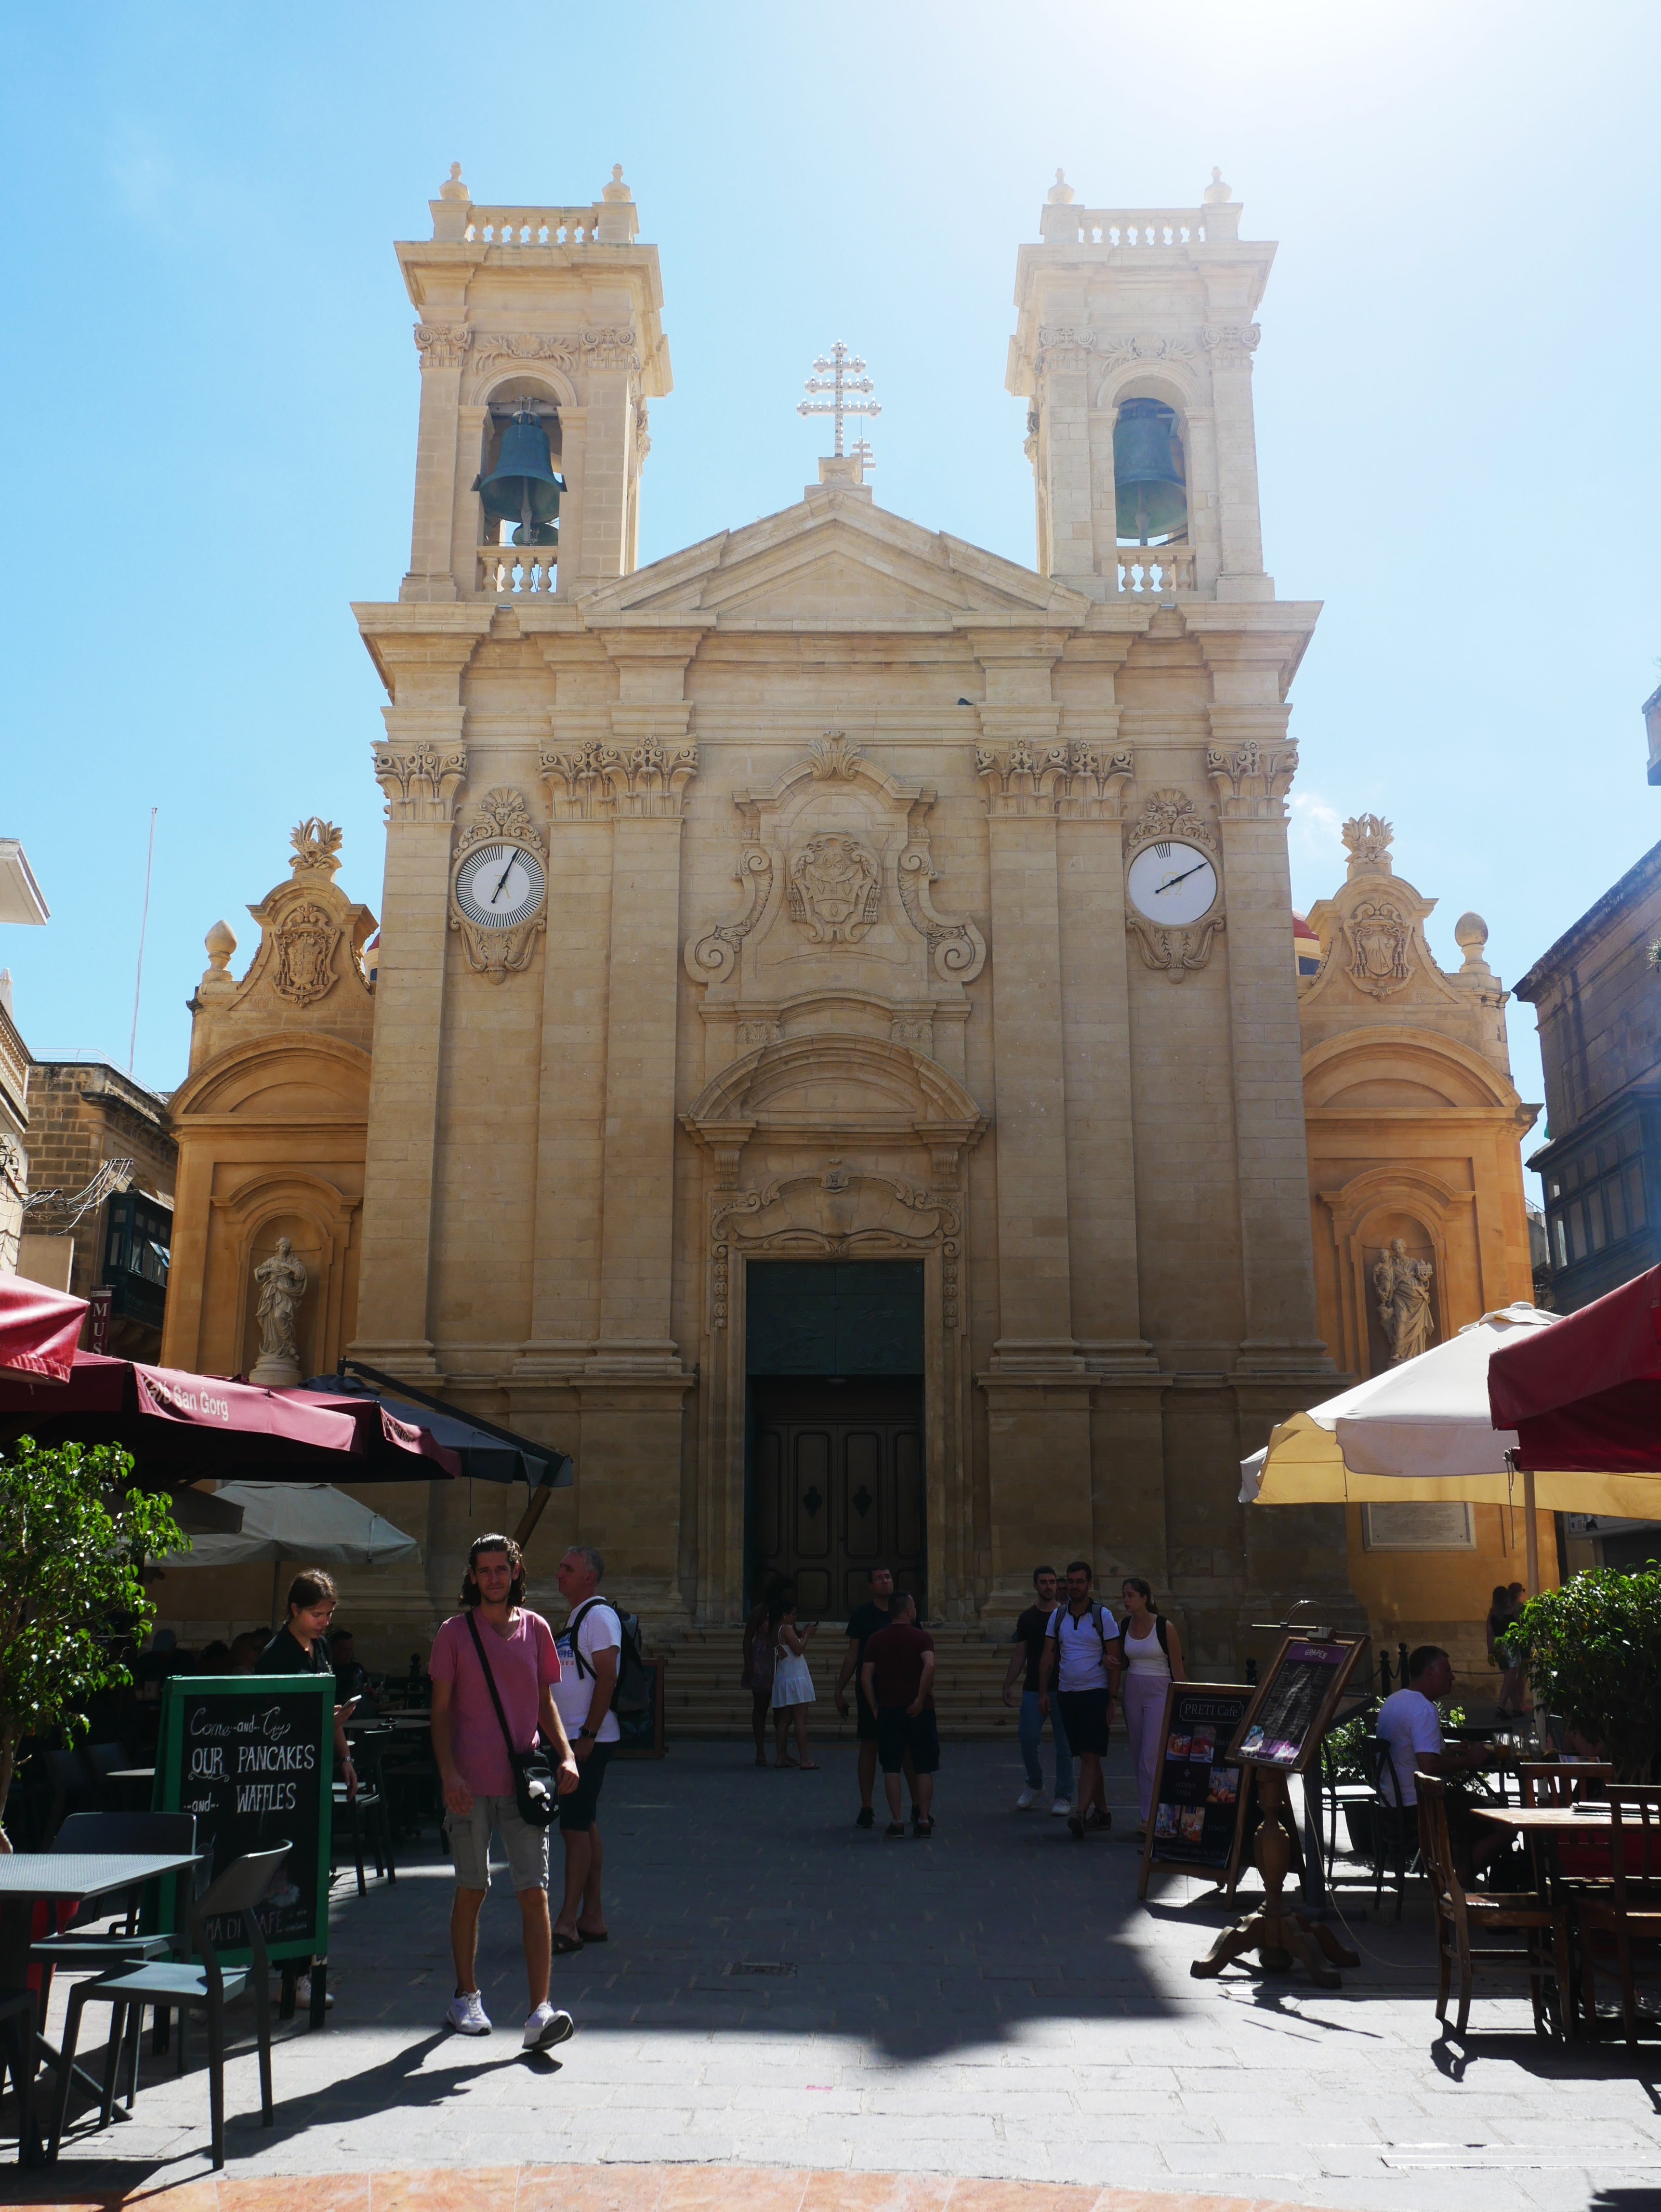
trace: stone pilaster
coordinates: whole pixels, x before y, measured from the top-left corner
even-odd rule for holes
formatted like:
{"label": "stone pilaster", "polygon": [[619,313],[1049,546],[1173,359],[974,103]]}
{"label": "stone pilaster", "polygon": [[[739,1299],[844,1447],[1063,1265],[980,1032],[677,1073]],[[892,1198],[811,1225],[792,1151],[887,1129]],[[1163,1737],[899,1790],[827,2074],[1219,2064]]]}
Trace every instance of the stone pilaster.
{"label": "stone pilaster", "polygon": [[422,370],[410,571],[399,585],[402,601],[429,602],[453,600],[459,596],[452,570],[454,488],[458,471],[458,414],[463,372],[472,335],[469,327],[459,318],[453,323],[421,322],[415,330]]}

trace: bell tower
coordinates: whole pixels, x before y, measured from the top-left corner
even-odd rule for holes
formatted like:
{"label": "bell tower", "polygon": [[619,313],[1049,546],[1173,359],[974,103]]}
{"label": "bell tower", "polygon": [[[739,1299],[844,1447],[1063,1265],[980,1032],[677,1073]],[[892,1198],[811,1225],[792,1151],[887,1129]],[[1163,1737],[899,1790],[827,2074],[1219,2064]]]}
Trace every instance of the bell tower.
{"label": "bell tower", "polygon": [[1060,170],[1040,217],[1041,242],[1019,248],[1015,295],[1019,320],[1010,346],[1007,389],[1029,399],[1027,453],[1034,465],[1037,568],[1098,599],[1141,591],[1169,602],[1177,592],[1215,602],[1274,599],[1273,580],[1263,574],[1250,374],[1259,332],[1254,320],[1276,248],[1238,239],[1241,209],[1215,169],[1199,208],[1124,210],[1082,208]]}
{"label": "bell tower", "polygon": [[433,237],[396,247],[410,297],[420,317],[414,331],[422,371],[411,556],[399,595],[405,603],[574,596],[636,568],[640,476],[648,444],[647,401],[672,387],[656,247],[637,244],[638,213],[618,165],[597,203],[580,207],[488,206],[474,203],[456,165],[431,206]]}

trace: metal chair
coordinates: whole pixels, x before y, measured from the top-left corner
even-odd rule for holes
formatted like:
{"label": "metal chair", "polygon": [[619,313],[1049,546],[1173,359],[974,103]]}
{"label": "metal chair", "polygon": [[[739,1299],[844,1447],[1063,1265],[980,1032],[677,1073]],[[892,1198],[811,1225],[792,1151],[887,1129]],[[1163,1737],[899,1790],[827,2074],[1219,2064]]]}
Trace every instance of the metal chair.
{"label": "metal chair", "polygon": [[36,2001],[32,1990],[0,1990],[0,2025],[4,2030],[4,2041],[0,2045],[0,2091],[3,2090],[5,2073],[9,2070],[16,2098],[20,2166],[40,2164],[40,2145],[33,2119],[32,2089],[34,2067]]}
{"label": "metal chair", "polygon": [[[270,1964],[255,1909],[292,1845],[285,1842],[270,1850],[244,1856],[224,1870],[189,1910],[190,1945],[200,1956],[199,1965],[185,1959],[142,1962],[78,1985],[71,1991],[48,2160],[56,2160],[66,2117],[70,2075],[82,2010],[88,2002],[111,2002],[118,2010],[110,2032],[112,2043],[119,2041],[119,2021],[127,2008],[164,2004],[177,2012],[178,2070],[185,2069],[186,2023],[191,2006],[206,2006],[213,2167],[224,2166],[223,2008],[253,1984],[260,2074],[262,2126],[275,2124],[271,2081]],[[251,1965],[222,1968],[207,1934],[209,1923],[240,1917],[252,1954]]]}
{"label": "metal chair", "polygon": [[[137,1891],[128,1893],[125,1912],[109,1928],[83,1924],[108,1917],[108,1904],[94,1900],[84,1905],[68,1929],[31,1943],[30,1960],[51,1970],[101,1971],[168,1955],[177,1939],[163,1932],[147,1936],[137,1933],[138,1901]],[[82,1854],[189,1851],[196,1849],[196,1816],[190,1813],[86,1813],[71,1814],[62,1825],[53,1847],[59,1852]],[[100,2124],[108,2125],[113,2117],[119,2056],[113,2014],[100,2104]],[[134,2007],[128,2031],[133,2047],[125,2107],[131,2111],[135,2097],[137,2047],[143,2008]],[[155,2049],[165,2048],[162,2009],[157,2008]],[[42,2044],[56,2066],[69,2065]],[[98,2086],[82,2071],[88,2087]]]}
{"label": "metal chair", "polygon": [[1390,1856],[1396,1889],[1396,1921],[1402,1917],[1406,1880],[1419,1853],[1419,1830],[1415,1809],[1402,1804],[1389,1742],[1378,1737],[1365,1739],[1360,1747],[1361,1762],[1373,1796],[1372,1854],[1375,1891],[1374,1917],[1381,1911],[1386,1850]]}
{"label": "metal chair", "polygon": [[[1456,2035],[1465,2036],[1475,1971],[1527,1972],[1536,2032],[1556,2033],[1545,1997],[1544,1981],[1548,1966],[1555,1973],[1561,2033],[1573,2032],[1573,2001],[1567,1912],[1531,1893],[1512,1894],[1466,1890],[1459,1880],[1448,1828],[1445,1781],[1441,1778],[1415,1771],[1421,1854],[1433,1893],[1439,1955],[1437,2016],[1445,2025],[1452,1972],[1457,1966],[1460,1982]],[[1524,1947],[1477,1944],[1473,1934],[1518,1930],[1524,1936]],[[1551,1957],[1545,1955],[1544,1938],[1550,1936]]]}
{"label": "metal chair", "polygon": [[[1596,2040],[1599,2032],[1597,1997],[1597,1954],[1600,1938],[1613,1952],[1613,1968],[1619,1987],[1625,2037],[1629,2048],[1637,2048],[1637,2014],[1634,1944],[1650,1953],[1661,1946],[1661,1786],[1610,1784],[1605,1786],[1610,1806],[1610,1874],[1607,1885],[1578,1887],[1573,1895],[1573,1913],[1580,1940],[1582,1999],[1590,2037]],[[1638,1844],[1639,1871],[1634,1875],[1629,1863],[1628,1842]]]}
{"label": "metal chair", "polygon": [[359,1731],[353,1740],[354,1766],[359,1769],[359,1784],[356,1798],[349,1797],[345,1784],[333,1784],[333,1802],[337,1816],[344,1813],[350,1833],[359,1896],[364,1896],[367,1888],[363,1844],[364,1814],[371,1815],[370,1843],[377,1875],[396,1886],[392,1826],[380,1761],[386,1745],[396,1733],[390,1729]]}

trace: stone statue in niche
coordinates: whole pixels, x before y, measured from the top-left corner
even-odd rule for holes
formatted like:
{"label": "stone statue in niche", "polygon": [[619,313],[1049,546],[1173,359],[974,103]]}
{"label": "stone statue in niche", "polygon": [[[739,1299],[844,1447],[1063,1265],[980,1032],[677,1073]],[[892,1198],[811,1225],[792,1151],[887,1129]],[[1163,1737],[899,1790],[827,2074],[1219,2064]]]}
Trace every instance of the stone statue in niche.
{"label": "stone statue in niche", "polygon": [[1396,1237],[1380,1256],[1372,1271],[1379,1319],[1391,1352],[1390,1364],[1399,1364],[1429,1348],[1436,1334],[1431,1304],[1432,1262],[1411,1258],[1402,1238]]}
{"label": "stone statue in niche", "polygon": [[878,919],[881,874],[875,855],[861,840],[844,831],[826,831],[812,837],[790,858],[788,872],[789,911],[792,920],[807,930],[810,942],[818,944],[856,943]]}
{"label": "stone statue in niche", "polygon": [[296,1318],[309,1281],[307,1266],[294,1254],[290,1238],[281,1237],[272,1255],[253,1271],[259,1288],[256,1315],[261,1334],[260,1356],[250,1376],[250,1382],[271,1387],[292,1387],[302,1380],[296,1336]]}

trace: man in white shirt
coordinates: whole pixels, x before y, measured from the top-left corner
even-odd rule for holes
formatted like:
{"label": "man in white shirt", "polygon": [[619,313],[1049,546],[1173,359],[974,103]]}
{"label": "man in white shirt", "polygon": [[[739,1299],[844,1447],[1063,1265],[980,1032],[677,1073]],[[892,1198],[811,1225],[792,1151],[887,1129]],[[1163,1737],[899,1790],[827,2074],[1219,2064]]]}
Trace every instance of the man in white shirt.
{"label": "man in white shirt", "polygon": [[1091,1595],[1092,1571],[1087,1562],[1075,1559],[1067,1569],[1067,1601],[1049,1620],[1039,1674],[1040,1712],[1047,1717],[1051,1709],[1050,1688],[1055,1681],[1060,1723],[1080,1770],[1068,1826],[1074,1839],[1082,1839],[1089,1831],[1110,1827],[1101,1763],[1108,1747],[1110,1711],[1118,1686],[1119,1663],[1116,1627]]}
{"label": "man in white shirt", "polygon": [[[1393,1693],[1381,1704],[1375,1723],[1375,1735],[1390,1747],[1390,1768],[1381,1768],[1381,1783],[1387,1796],[1393,1773],[1396,1802],[1404,1808],[1417,1806],[1415,1771],[1438,1777],[1453,1777],[1493,1763],[1494,1753],[1480,1744],[1446,1750],[1438,1704],[1451,1693],[1455,1678],[1448,1654],[1439,1647],[1423,1646],[1409,1655],[1407,1686]],[[1506,1845],[1504,1832],[1492,1826],[1475,1833],[1464,1792],[1456,1786],[1445,1795],[1451,1838],[1463,1880]]]}
{"label": "man in white shirt", "polygon": [[561,1677],[551,1693],[578,1765],[578,1789],[557,1802],[565,1859],[564,1900],[552,1929],[552,1950],[563,1954],[608,1940],[601,1895],[602,1849],[595,1814],[605,1771],[621,1733],[611,1704],[621,1661],[622,1628],[616,1609],[597,1594],[605,1561],[593,1547],[578,1546],[568,1551],[557,1570],[557,1588],[571,1611],[557,1643]]}

